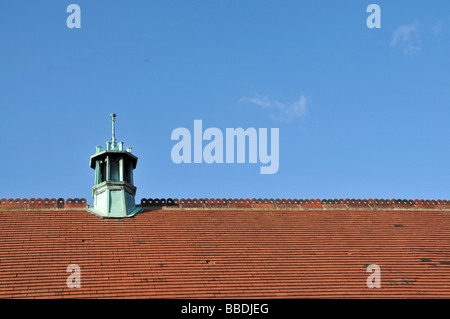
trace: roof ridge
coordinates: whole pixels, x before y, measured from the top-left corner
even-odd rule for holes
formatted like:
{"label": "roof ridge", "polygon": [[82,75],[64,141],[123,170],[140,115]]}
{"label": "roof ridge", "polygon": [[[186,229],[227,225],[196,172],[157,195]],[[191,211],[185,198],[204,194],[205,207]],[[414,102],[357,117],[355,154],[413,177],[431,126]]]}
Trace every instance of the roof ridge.
{"label": "roof ridge", "polygon": [[[450,210],[450,200],[388,199],[294,199],[252,198],[253,199],[220,198],[180,198],[169,198],[165,199],[153,198],[142,198],[140,203],[143,208],[165,207],[176,208],[220,208],[243,209],[272,209],[276,210],[285,209],[367,209],[371,210],[376,209],[427,209]],[[0,209],[60,209],[83,208],[87,208],[87,202],[85,198],[69,198],[65,199],[61,198],[56,199],[54,198],[8,199],[4,198],[0,200]]]}
{"label": "roof ridge", "polygon": [[143,198],[141,201],[141,207],[153,207],[178,206],[181,208],[250,208],[281,209],[309,209],[313,208],[326,209],[349,209],[353,208],[364,209],[375,209],[380,208],[387,209],[399,208],[426,209],[450,209],[450,200],[432,200],[380,199],[279,199],[260,199],[253,198],[251,199],[227,199],[187,198],[176,199],[169,198],[165,199],[151,198],[147,199]]}
{"label": "roof ridge", "polygon": [[0,209],[39,209],[44,208],[53,209],[51,208],[58,209],[83,208],[87,206],[87,202],[85,198],[69,198],[65,199],[61,198],[56,199],[54,198],[41,198],[21,199],[17,198],[15,199],[9,198],[11,199],[2,198],[0,201]]}

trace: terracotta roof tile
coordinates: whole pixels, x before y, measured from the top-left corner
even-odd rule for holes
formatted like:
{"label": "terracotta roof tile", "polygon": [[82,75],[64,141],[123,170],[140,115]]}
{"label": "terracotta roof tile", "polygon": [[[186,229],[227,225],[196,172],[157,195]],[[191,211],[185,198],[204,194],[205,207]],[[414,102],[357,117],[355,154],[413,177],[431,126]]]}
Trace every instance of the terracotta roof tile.
{"label": "terracotta roof tile", "polygon": [[[272,298],[317,297],[383,298],[398,297],[450,297],[450,204],[446,201],[392,200],[338,200],[206,199],[142,200],[143,212],[131,218],[119,219],[100,218],[86,211],[86,199],[61,200],[47,199],[13,200],[1,199],[0,204],[0,298],[120,298],[124,297],[191,298]],[[81,269],[81,288],[68,288],[65,281],[70,274],[65,270],[69,264],[78,264]],[[381,267],[381,288],[368,289],[365,281],[370,274],[366,270],[371,263]]]}

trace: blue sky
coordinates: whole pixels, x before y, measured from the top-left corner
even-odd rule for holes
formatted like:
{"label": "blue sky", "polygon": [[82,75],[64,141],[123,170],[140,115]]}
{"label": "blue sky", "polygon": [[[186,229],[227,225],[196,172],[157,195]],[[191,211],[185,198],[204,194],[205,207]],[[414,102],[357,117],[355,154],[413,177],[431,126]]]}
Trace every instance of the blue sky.
{"label": "blue sky", "polygon": [[[139,161],[135,171],[136,199],[145,198],[362,198],[448,199],[450,188],[450,134],[448,128],[450,112],[450,1],[265,1],[261,0],[133,1],[81,1],[3,1],[0,5],[0,116],[1,168],[0,198],[51,198],[86,197],[91,204],[90,194],[95,172],[89,166],[89,157],[110,138],[110,113],[117,113],[116,138],[132,148]],[[279,128],[280,168],[275,175],[260,175],[260,164],[174,164],[171,158],[171,132],[180,126],[192,130],[195,119],[202,119],[204,128]],[[381,29],[368,29],[366,8],[371,2],[381,6]],[[73,2],[81,7],[81,29],[68,29],[66,8]]]}

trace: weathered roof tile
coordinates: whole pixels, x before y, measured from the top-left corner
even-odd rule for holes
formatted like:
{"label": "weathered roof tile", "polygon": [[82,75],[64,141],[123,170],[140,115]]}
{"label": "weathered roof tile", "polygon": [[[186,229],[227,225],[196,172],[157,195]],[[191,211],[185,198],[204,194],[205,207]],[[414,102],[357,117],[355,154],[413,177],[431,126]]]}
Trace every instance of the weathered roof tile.
{"label": "weathered roof tile", "polygon": [[[86,212],[86,201],[82,199],[68,201],[37,199],[34,206],[30,205],[31,200],[0,200],[0,298],[137,298],[141,297],[172,298],[275,298],[308,297],[386,298],[395,297],[450,297],[450,207],[446,201],[352,200],[233,200],[221,199],[177,200],[142,200],[144,211],[132,218],[116,219],[105,219]],[[365,283],[369,274],[365,267],[375,263],[381,267],[381,288],[369,289]],[[70,263],[81,267],[81,288],[68,288],[66,282],[69,273],[65,270]]]}

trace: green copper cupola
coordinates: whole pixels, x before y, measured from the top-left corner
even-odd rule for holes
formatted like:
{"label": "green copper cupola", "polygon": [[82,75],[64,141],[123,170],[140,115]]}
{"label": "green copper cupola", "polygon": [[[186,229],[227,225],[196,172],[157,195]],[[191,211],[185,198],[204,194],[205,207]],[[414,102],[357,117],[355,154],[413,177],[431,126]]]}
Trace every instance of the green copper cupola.
{"label": "green copper cupola", "polygon": [[141,208],[135,205],[135,198],[136,188],[133,183],[133,171],[136,167],[137,161],[137,157],[131,153],[132,148],[128,147],[124,151],[123,142],[116,143],[115,132],[115,122],[116,114],[111,114],[112,126],[112,139],[106,143],[106,150],[102,151],[102,146],[96,146],[96,153],[90,157],[90,167],[95,170],[95,184],[92,189],[92,196],[94,200],[94,205],[87,208],[93,213],[102,217],[118,218],[131,217],[139,212]]}

